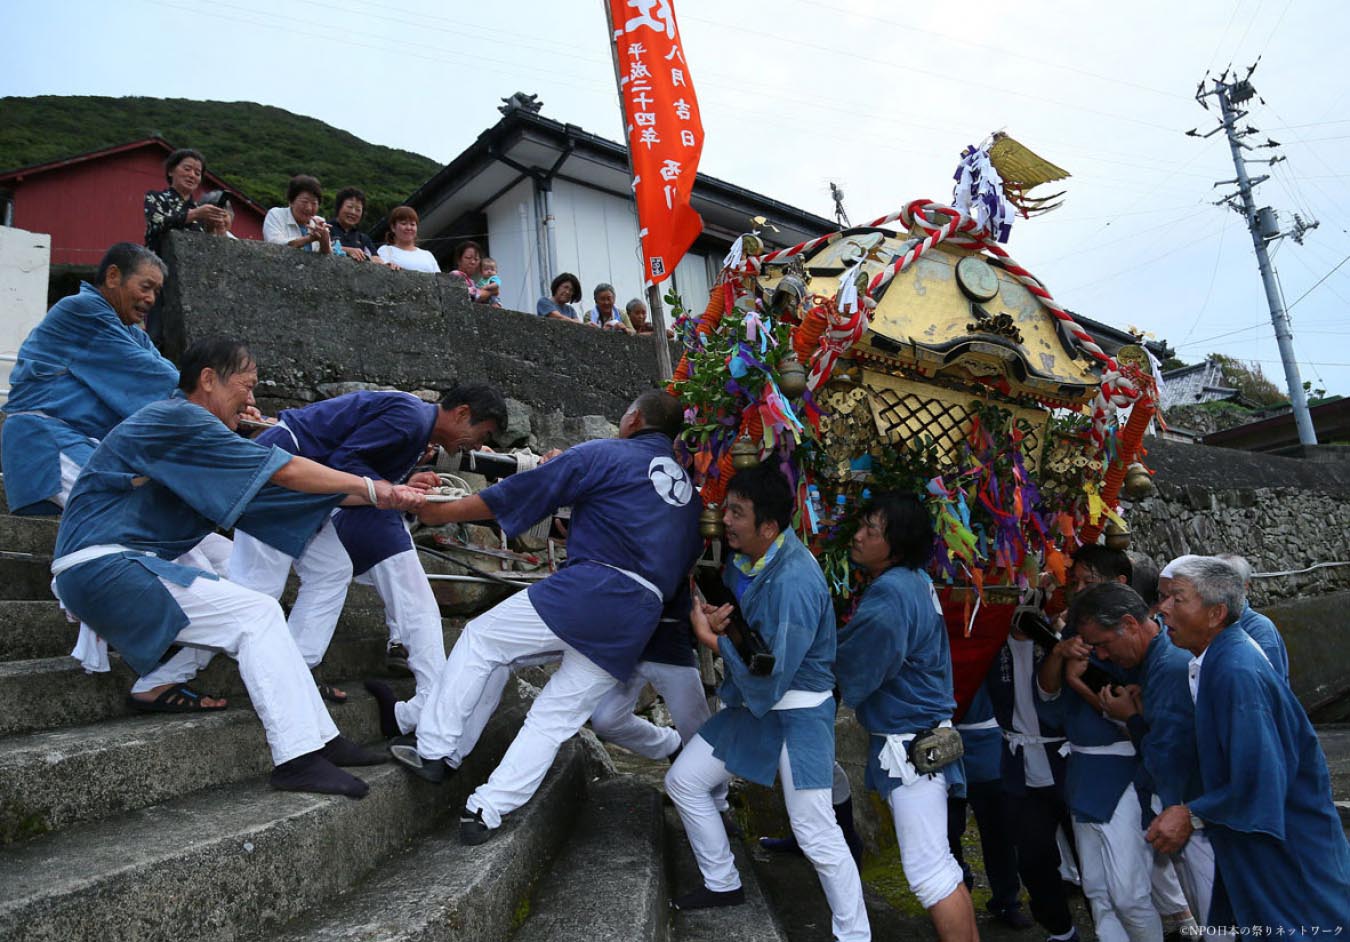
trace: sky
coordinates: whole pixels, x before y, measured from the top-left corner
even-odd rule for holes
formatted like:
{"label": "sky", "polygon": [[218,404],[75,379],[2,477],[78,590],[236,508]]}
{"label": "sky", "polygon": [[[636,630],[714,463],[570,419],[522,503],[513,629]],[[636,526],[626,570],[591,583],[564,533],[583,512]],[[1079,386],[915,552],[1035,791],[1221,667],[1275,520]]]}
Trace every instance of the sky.
{"label": "sky", "polygon": [[[1216,121],[1194,101],[1198,82],[1232,64],[1243,71],[1261,56],[1252,82],[1259,94],[1244,122],[1282,145],[1250,157],[1284,156],[1257,191],[1258,206],[1274,206],[1287,229],[1296,213],[1319,224],[1299,245],[1286,238],[1270,246],[1291,316],[1301,378],[1330,393],[1350,394],[1350,84],[1342,70],[1350,7],[1346,0],[1151,0],[1106,4],[1052,0],[911,4],[865,0],[673,0],[706,132],[701,171],[820,215],[833,216],[829,182],[840,185],[851,221],[861,224],[921,197],[948,203],[960,150],[999,129],[1071,172],[1064,207],[1041,218],[1017,221],[1007,248],[1065,306],[1095,319],[1165,338],[1188,363],[1214,351],[1255,363],[1282,388],[1286,385],[1250,236],[1239,214],[1214,204],[1235,174],[1223,134],[1199,139]],[[516,91],[539,94],[545,115],[615,140],[623,136],[602,0],[480,2],[413,0],[56,0],[40,4],[9,4],[1,17],[0,95],[74,94],[125,95],[259,102],[314,117],[374,142],[448,162],[498,119],[498,101]]]}

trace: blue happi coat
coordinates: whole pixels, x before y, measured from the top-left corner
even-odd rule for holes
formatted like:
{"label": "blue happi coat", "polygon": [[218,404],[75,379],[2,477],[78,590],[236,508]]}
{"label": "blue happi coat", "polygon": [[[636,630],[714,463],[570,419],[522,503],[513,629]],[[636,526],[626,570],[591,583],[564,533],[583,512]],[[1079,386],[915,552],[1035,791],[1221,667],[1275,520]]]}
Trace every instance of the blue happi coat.
{"label": "blue happi coat", "polygon": [[[396,484],[404,481],[425,454],[440,407],[409,394],[395,391],[358,391],[297,409],[285,410],[278,415],[281,424],[261,434],[257,440],[318,462],[332,468],[365,477],[382,479]],[[400,511],[358,507],[338,511],[333,520],[338,534],[353,563],[354,574],[360,576],[378,563],[414,547]]]}
{"label": "blue happi coat", "polygon": [[1235,922],[1239,927],[1262,927],[1263,934],[1325,935],[1350,924],[1350,848],[1333,802],[1327,763],[1313,728],[1298,700],[1257,646],[1239,626],[1231,625],[1214,638],[1204,654],[1196,699],[1196,727],[1203,793],[1188,803],[1191,813],[1202,819],[1214,851],[1218,878],[1209,923],[1219,925]]}
{"label": "blue happi coat", "polygon": [[699,733],[732,773],[762,785],[772,786],[777,776],[780,753],[787,744],[795,788],[804,789],[830,788],[833,780],[835,704],[831,696],[815,707],[774,711],[772,707],[789,691],[832,692],[835,682],[832,669],[836,651],[836,625],[828,588],[817,561],[790,530],[760,573],[747,581],[733,564],[726,567],[723,581],[738,594],[740,608],[749,625],[758,631],[776,658],[774,671],[765,677],[752,675],[729,640],[723,637],[718,645],[727,672],[719,693],[725,707],[706,721]]}
{"label": "blue happi coat", "polygon": [[[658,623],[663,606],[672,599],[704,548],[697,526],[702,507],[688,475],[675,461],[670,437],[648,429],[626,439],[596,440],[577,445],[533,470],[513,475],[478,493],[508,536],[516,536],[562,506],[571,506],[566,563],[558,572],[528,588],[529,600],[550,630],[620,681],[627,681]],[[621,570],[635,574],[657,589],[655,593]]]}
{"label": "blue happi coat", "polygon": [[[1064,785],[1064,798],[1076,821],[1088,823],[1104,823],[1110,820],[1124,792],[1137,776],[1139,756],[1095,755],[1073,749],[1068,757]],[[1099,707],[1088,702],[1065,681],[1054,698],[1048,700],[1038,694],[1037,711],[1046,722],[1063,729],[1071,747],[1101,747],[1125,742],[1133,746],[1124,726],[1104,718]],[[1099,667],[1109,669],[1107,665],[1093,661]]]}
{"label": "blue happi coat", "polygon": [[[950,650],[945,624],[930,577],[915,569],[892,567],[880,575],[864,592],[852,619],[839,631],[835,673],[844,703],[854,709],[859,722],[871,735],[865,783],[884,798],[902,783],[879,765],[886,734],[917,734],[951,720],[955,709]],[[949,791],[964,795],[964,775],[960,761],[943,768]]]}
{"label": "blue happi coat", "polygon": [[1140,665],[1127,673],[1126,681],[1141,685],[1143,714],[1132,717],[1126,725],[1140,753],[1143,772],[1141,783],[1158,797],[1164,807],[1183,803],[1200,792],[1199,762],[1196,747],[1195,712],[1188,681],[1189,652],[1175,646],[1164,628],[1151,641]]}
{"label": "blue happi coat", "polygon": [[121,652],[129,664],[142,675],[153,669],[188,620],[159,578],[187,587],[197,578],[217,579],[215,574],[173,562],[218,527],[247,527],[249,519],[267,518],[267,542],[290,555],[298,555],[342,495],[303,495],[267,483],[273,474],[292,459],[286,452],[241,438],[205,409],[178,397],[148,405],[113,429],[91,455],[71,495],[59,527],[55,555],[59,558],[93,546],[122,545],[128,550],[75,565],[56,578],[56,589],[65,606]]}
{"label": "blue happi coat", "polygon": [[99,441],[117,424],[148,403],[168,397],[178,385],[178,368],[156,351],[144,330],[122,323],[112,306],[92,284],[82,283],[78,294],[58,301],[22,344],[13,370],[3,432],[3,468],[8,502],[14,514],[56,514],[61,508],[50,500],[61,490],[60,455],[83,467]]}
{"label": "blue happi coat", "polygon": [[1257,612],[1248,604],[1244,608],[1236,624],[1255,641],[1265,654],[1278,675],[1288,684],[1290,676],[1288,654],[1282,638],[1273,622],[1266,616]]}
{"label": "blue happi coat", "polygon": [[[1004,731],[1037,734],[1048,737],[1063,737],[1063,730],[1054,724],[1042,721],[1037,711],[1038,730],[1014,730],[1015,696],[1013,655],[1009,645],[1011,638],[996,653],[984,685],[1000,728]],[[1005,744],[1001,751],[1000,777],[1004,792],[1016,795],[1024,794],[1027,788],[1023,749],[1013,749]],[[1062,742],[1045,744],[1045,749],[1056,792],[1062,789],[1067,762],[1061,754]],[[1037,699],[1036,678],[1046,653],[1040,645],[1033,645],[1031,679],[1033,704]]]}
{"label": "blue happi coat", "polygon": [[998,781],[1001,776],[1002,753],[1004,749],[1004,742],[1001,730],[997,723],[987,689],[982,685],[977,690],[958,727],[965,750],[962,759],[964,775],[969,784]]}

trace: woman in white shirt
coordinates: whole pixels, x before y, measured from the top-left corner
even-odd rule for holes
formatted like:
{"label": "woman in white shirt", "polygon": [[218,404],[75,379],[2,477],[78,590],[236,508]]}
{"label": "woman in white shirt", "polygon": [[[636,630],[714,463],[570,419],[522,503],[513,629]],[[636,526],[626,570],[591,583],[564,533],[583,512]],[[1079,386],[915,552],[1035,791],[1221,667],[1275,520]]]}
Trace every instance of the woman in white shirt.
{"label": "woman in white shirt", "polygon": [[390,267],[430,273],[441,273],[436,259],[430,252],[416,246],[419,217],[415,210],[405,205],[397,207],[390,213],[388,233],[386,237],[388,244],[380,247],[377,254],[388,263]]}

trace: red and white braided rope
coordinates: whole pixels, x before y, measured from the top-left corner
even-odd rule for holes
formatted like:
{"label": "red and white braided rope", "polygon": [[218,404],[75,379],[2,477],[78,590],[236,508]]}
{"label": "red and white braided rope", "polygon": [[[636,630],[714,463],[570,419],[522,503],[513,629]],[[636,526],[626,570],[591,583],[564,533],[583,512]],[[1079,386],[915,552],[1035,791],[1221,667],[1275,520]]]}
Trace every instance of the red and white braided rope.
{"label": "red and white braided rope", "polygon": [[[1098,445],[1104,443],[1106,423],[1112,409],[1129,405],[1141,395],[1138,386],[1053,297],[1041,281],[1019,263],[972,218],[951,207],[928,200],[914,200],[900,210],[869,223],[870,228],[898,221],[907,229],[916,228],[926,234],[874,277],[867,287],[867,296],[874,299],[877,292],[926,253],[943,242],[988,253],[996,264],[1022,285],[1059,320],[1078,346],[1102,364],[1103,371],[1092,411],[1092,437]],[[809,382],[812,387],[829,376],[835,360],[862,336],[856,320],[846,326],[833,323],[822,339]],[[842,234],[837,231],[746,262],[760,269],[763,264],[810,250],[838,239]]]}

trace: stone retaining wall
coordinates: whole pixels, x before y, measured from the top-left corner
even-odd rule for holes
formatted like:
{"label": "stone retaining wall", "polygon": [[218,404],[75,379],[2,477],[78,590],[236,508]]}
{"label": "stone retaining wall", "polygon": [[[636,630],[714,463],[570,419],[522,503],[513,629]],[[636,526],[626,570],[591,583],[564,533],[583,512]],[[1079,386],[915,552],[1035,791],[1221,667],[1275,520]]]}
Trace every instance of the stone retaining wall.
{"label": "stone retaining wall", "polygon": [[[173,270],[165,296],[166,339],[171,357],[193,339],[218,332],[247,337],[260,361],[260,403],[266,411],[317,400],[353,388],[401,388],[432,398],[455,381],[482,378],[497,383],[511,399],[512,423],[503,443],[547,448],[612,434],[625,407],[639,391],[659,384],[653,342],[473,304],[461,288],[437,276],[387,270],[276,246],[175,232],[165,252]],[[1161,562],[1183,553],[1240,552],[1261,572],[1297,569],[1319,562],[1350,560],[1350,461],[1315,462],[1149,439],[1147,462],[1156,472],[1158,495],[1126,507],[1136,548]],[[1252,598],[1258,605],[1350,587],[1350,566],[1255,582]]]}

